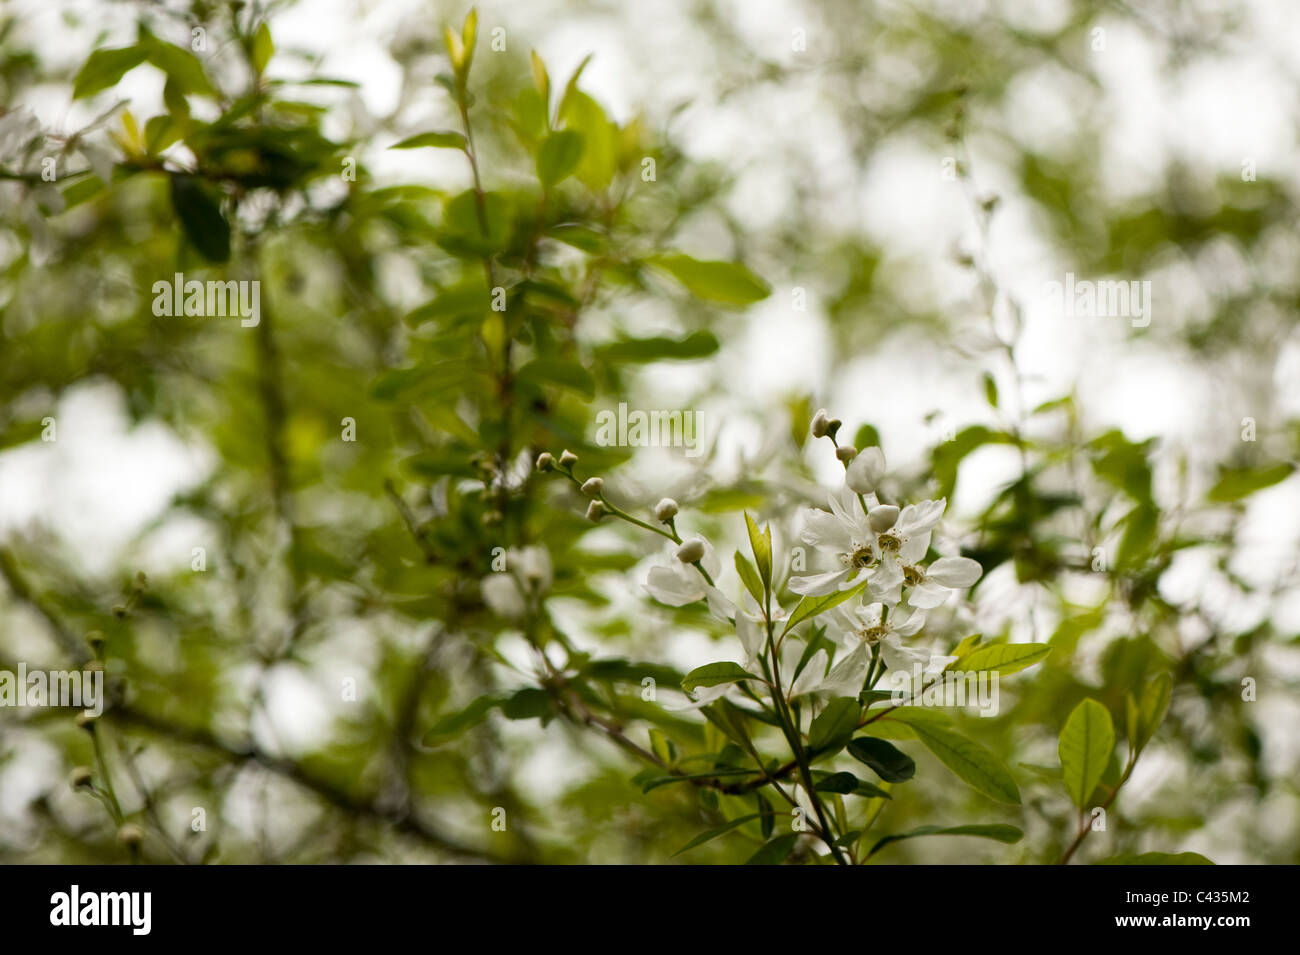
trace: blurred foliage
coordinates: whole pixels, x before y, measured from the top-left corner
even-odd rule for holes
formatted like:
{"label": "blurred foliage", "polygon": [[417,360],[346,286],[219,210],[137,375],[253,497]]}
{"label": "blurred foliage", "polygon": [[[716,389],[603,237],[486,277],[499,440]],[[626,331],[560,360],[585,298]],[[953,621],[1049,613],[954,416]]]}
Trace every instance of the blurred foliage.
{"label": "blurred foliage", "polygon": [[[215,462],[200,484],[178,495],[106,575],[87,573],[72,541],[35,524],[0,541],[0,669],[103,665],[112,701],[93,734],[61,710],[0,711],[0,788],[22,797],[0,828],[0,861],[122,862],[119,824],[140,825],[148,861],[271,862],[395,861],[658,862],[727,820],[754,817],[673,860],[697,863],[811,858],[812,840],[785,841],[767,798],[697,773],[747,765],[734,738],[767,729],[719,704],[706,721],[643,699],[643,679],[670,693],[684,678],[667,651],[668,634],[727,635],[694,608],[663,609],[640,593],[653,540],[632,526],[591,526],[582,492],[534,472],[538,451],[569,448],[627,511],[643,516],[668,492],[722,553],[748,547],[741,509],[773,529],[778,580],[784,578],[799,505],[822,504],[806,423],[859,358],[893,336],[955,337],[969,321],[991,330],[959,366],[988,406],[888,485],[892,498],[955,497],[977,456],[1012,454],[1018,474],[982,505],[959,547],[986,570],[975,592],[984,642],[969,642],[973,620],[952,617],[927,633],[954,652],[1042,640],[1053,652],[1007,682],[996,718],[958,712],[943,729],[899,722],[890,736],[920,767],[903,800],[860,794],[881,861],[1055,861],[1072,853],[1083,806],[1108,802],[1109,828],[1084,842],[1076,860],[1235,846],[1249,862],[1300,861],[1296,779],[1267,758],[1261,704],[1243,700],[1244,678],[1294,718],[1296,635],[1275,629],[1268,611],[1243,631],[1209,593],[1173,598],[1161,582],[1181,555],[1198,555],[1234,595],[1276,606],[1296,590],[1295,556],[1263,586],[1238,566],[1247,507],[1292,475],[1300,431],[1265,374],[1294,322],[1297,298],[1260,267],[1246,289],[1208,286],[1201,315],[1132,334],[1225,374],[1259,434],[1216,443],[1208,465],[1097,422],[1073,393],[1030,407],[1021,360],[1022,308],[988,267],[988,248],[916,263],[866,230],[824,226],[846,184],[827,184],[795,131],[779,162],[798,184],[770,229],[748,229],[735,213],[737,171],[690,159],[670,131],[679,103],[618,123],[576,73],[559,77],[517,47],[488,56],[489,34],[458,10],[412,23],[393,55],[403,69],[402,101],[431,86],[440,93],[440,121],[417,127],[365,112],[350,85],[276,49],[275,21],[259,4],[194,2],[188,7],[141,5],[135,40],[103,42],[70,73],[25,46],[15,19],[0,20],[0,449],[36,449],[62,398],[87,385],[112,385],[135,425],[156,421]],[[1014,81],[1049,67],[1093,88],[1087,41],[1099,15],[1159,34],[1175,71],[1233,29],[1230,17],[1171,2],[1158,11],[1080,2],[1057,30],[1030,32],[993,17],[950,18],[917,6],[810,3],[809,33],[823,38],[817,68],[772,59],[711,3],[690,8],[715,51],[710,107],[786,87],[829,106],[859,174],[882,146],[905,134],[956,160],[981,237],[996,236],[1000,201],[976,188],[971,150],[1011,157],[1017,193],[1080,274],[1137,276],[1176,266],[1204,272],[1225,243],[1247,263],[1268,261],[1297,218],[1289,184],[1169,166],[1149,192],[1116,199],[1103,183],[1097,145],[1105,119],[1080,102],[1077,133],[1052,153],[1016,140],[1002,116]],[[745,307],[798,283],[822,302],[834,345],[828,381],[741,411],[760,424],[764,449],[729,478],[714,447],[689,476],[647,478],[642,455],[594,441],[593,414],[625,400],[656,408],[650,374],[714,362],[680,407],[698,407],[728,390],[720,355],[746,329]],[[260,281],[260,321],[156,315],[153,287],[178,273],[205,281]],[[502,553],[543,543],[550,581],[521,625],[488,607],[482,587]],[[1018,806],[955,783],[936,754],[962,733],[1012,775]],[[74,131],[33,127],[22,104],[49,83],[94,106],[95,120]],[[380,179],[364,161],[390,140],[403,155],[455,158],[455,171],[418,184]],[[314,694],[312,743],[282,732],[273,699],[285,685]],[[163,111],[146,116],[114,91],[136,69],[163,74]],[[136,575],[156,534],[180,525],[192,538],[164,572]],[[917,287],[940,287],[955,275],[975,292],[974,319],[949,313]],[[1105,722],[1115,742],[1102,761],[1066,757],[1067,741]],[[974,822],[993,840],[893,838]],[[1144,747],[1145,796],[1113,799]],[[1166,677],[1171,681],[1164,723],[1146,727],[1142,715]],[[65,775],[91,766],[100,800],[68,788]],[[889,69],[900,55],[917,64],[910,86]],[[192,830],[193,807],[206,807],[206,830]],[[881,443],[868,422],[854,444]]]}

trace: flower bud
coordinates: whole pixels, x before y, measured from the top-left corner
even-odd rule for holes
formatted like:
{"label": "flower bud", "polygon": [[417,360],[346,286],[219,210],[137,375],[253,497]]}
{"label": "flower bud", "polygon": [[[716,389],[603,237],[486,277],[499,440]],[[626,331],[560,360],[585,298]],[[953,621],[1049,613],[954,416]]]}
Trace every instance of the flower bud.
{"label": "flower bud", "polygon": [[825,409],[819,409],[814,416],[811,423],[811,434],[816,438],[821,438],[826,436],[829,422],[829,418]]}
{"label": "flower bud", "polygon": [[868,513],[868,520],[871,527],[876,533],[882,533],[893,527],[897,520],[900,512],[898,507],[893,505],[879,505],[870,509]]}
{"label": "flower bud", "polygon": [[676,501],[670,498],[666,497],[658,502],[654,511],[656,519],[665,523],[673,519],[678,512],[678,505]]}
{"label": "flower bud", "polygon": [[842,425],[841,419],[833,418],[829,420],[826,426],[826,434],[833,440],[835,440],[838,432]]}
{"label": "flower bud", "polygon": [[883,454],[878,447],[873,446],[863,450],[848,467],[846,474],[846,483],[855,493],[862,494],[874,493],[883,478],[885,470],[885,462]]}
{"label": "flower bud", "polygon": [[83,766],[78,766],[73,769],[69,776],[69,784],[74,789],[91,788],[93,784],[93,775],[90,768]]}
{"label": "flower bud", "polygon": [[677,558],[684,563],[692,564],[701,560],[705,553],[705,546],[703,540],[696,538],[685,540],[676,551]]}
{"label": "flower bud", "polygon": [[591,500],[586,513],[586,517],[593,522],[598,523],[606,513],[605,508],[602,502],[598,500]]}
{"label": "flower bud", "polygon": [[539,454],[536,461],[536,470],[543,472],[549,471],[555,468],[555,460],[553,456],[550,452],[544,451]]}
{"label": "flower bud", "polygon": [[144,838],[144,832],[139,826],[129,823],[119,828],[117,836],[118,840],[123,846],[134,849],[139,847]]}
{"label": "flower bud", "polygon": [[590,498],[598,498],[603,490],[603,479],[597,476],[593,476],[583,483],[581,487],[582,492]]}
{"label": "flower bud", "polygon": [[577,455],[566,449],[562,453],[560,459],[560,466],[564,469],[571,470],[573,466],[577,464],[579,459]]}
{"label": "flower bud", "polygon": [[843,462],[849,462],[855,459],[858,452],[854,447],[847,445],[842,445],[837,447],[836,451],[836,455],[839,460]]}

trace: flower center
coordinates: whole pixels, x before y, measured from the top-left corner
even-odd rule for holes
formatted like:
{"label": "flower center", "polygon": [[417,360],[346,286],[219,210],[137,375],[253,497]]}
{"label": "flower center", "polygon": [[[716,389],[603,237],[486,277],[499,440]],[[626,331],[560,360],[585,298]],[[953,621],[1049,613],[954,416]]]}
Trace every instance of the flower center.
{"label": "flower center", "polygon": [[869,645],[873,645],[877,643],[889,632],[885,626],[876,626],[860,631],[860,635]]}
{"label": "flower center", "polygon": [[902,543],[901,539],[891,532],[887,532],[879,536],[878,541],[879,545],[883,550],[896,553],[900,550]]}
{"label": "flower center", "polygon": [[873,555],[870,547],[859,547],[859,548],[849,555],[848,562],[851,566],[861,569],[870,565],[873,559]]}
{"label": "flower center", "polygon": [[909,586],[915,587],[922,583],[924,579],[924,573],[920,568],[912,566],[904,567],[904,581]]}

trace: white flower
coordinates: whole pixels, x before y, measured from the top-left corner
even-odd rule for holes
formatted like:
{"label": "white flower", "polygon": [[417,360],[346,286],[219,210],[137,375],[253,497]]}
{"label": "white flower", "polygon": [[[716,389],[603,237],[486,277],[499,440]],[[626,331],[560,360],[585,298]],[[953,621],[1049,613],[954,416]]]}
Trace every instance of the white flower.
{"label": "white flower", "polygon": [[[759,659],[766,645],[766,628],[765,619],[761,613],[737,607],[719,591],[706,585],[707,595],[711,612],[720,619],[726,620],[734,617],[735,630],[743,649],[743,658],[740,665],[746,670],[757,675],[762,672]],[[734,691],[738,696],[741,690],[735,682],[712,687],[700,687],[692,691],[694,701],[681,705],[665,706],[666,709],[681,711],[697,709],[716,701]],[[757,683],[751,683],[752,688],[760,697],[768,693],[767,687]],[[774,613],[774,620],[784,618],[784,612]]]}
{"label": "white flower", "polygon": [[901,587],[905,578],[904,568],[915,566],[923,559],[929,548],[932,531],[937,525],[946,507],[946,498],[938,501],[926,501],[904,507],[891,527],[878,535],[874,541],[879,555],[879,564],[871,573],[871,595],[873,599],[889,603],[897,603],[901,598]]}
{"label": "white flower", "polygon": [[791,578],[788,585],[793,592],[804,595],[826,595],[845,588],[858,574],[873,564],[877,559],[876,536],[857,497],[846,488],[837,496],[831,495],[829,499],[830,511],[812,510],[806,517],[802,539],[811,546],[835,554],[842,566],[840,570],[816,575]]}
{"label": "white flower", "polygon": [[[666,545],[665,562],[650,569],[644,589],[654,598],[667,605],[677,607],[684,606],[704,598],[713,590],[696,567],[683,562],[678,557],[679,545],[670,542]],[[697,538],[704,551],[698,562],[715,580],[720,572],[720,562],[710,544],[701,538]]]}
{"label": "white flower", "polygon": [[523,618],[527,611],[525,600],[518,583],[509,573],[492,573],[483,579],[480,587],[481,595],[485,603],[494,614],[505,619],[514,620]]}
{"label": "white flower", "polygon": [[942,557],[926,568],[915,565],[904,567],[904,581],[910,588],[907,602],[913,607],[927,609],[939,606],[947,597],[949,592],[971,586],[978,580],[982,573],[981,565],[973,559],[963,557]]}
{"label": "white flower", "polygon": [[880,447],[872,446],[863,450],[853,458],[846,471],[846,485],[857,494],[870,494],[875,492],[885,473],[885,460]]}
{"label": "white flower", "polygon": [[828,611],[834,624],[826,630],[833,640],[838,633],[841,644],[856,642],[857,646],[846,662],[865,647],[878,647],[881,656],[888,668],[909,670],[917,663],[924,667],[930,662],[932,655],[929,651],[906,645],[904,640],[920,631],[926,621],[924,611],[894,608],[886,618],[883,604],[878,602],[849,609],[841,605]]}

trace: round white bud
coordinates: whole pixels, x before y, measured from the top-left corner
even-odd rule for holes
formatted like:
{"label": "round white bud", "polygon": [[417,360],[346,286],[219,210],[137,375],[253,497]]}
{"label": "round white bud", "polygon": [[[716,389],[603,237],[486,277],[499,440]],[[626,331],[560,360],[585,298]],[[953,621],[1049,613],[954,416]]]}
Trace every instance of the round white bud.
{"label": "round white bud", "polygon": [[684,563],[689,564],[695,563],[702,559],[705,553],[705,546],[703,540],[696,538],[691,538],[682,543],[676,552],[677,558]]}

